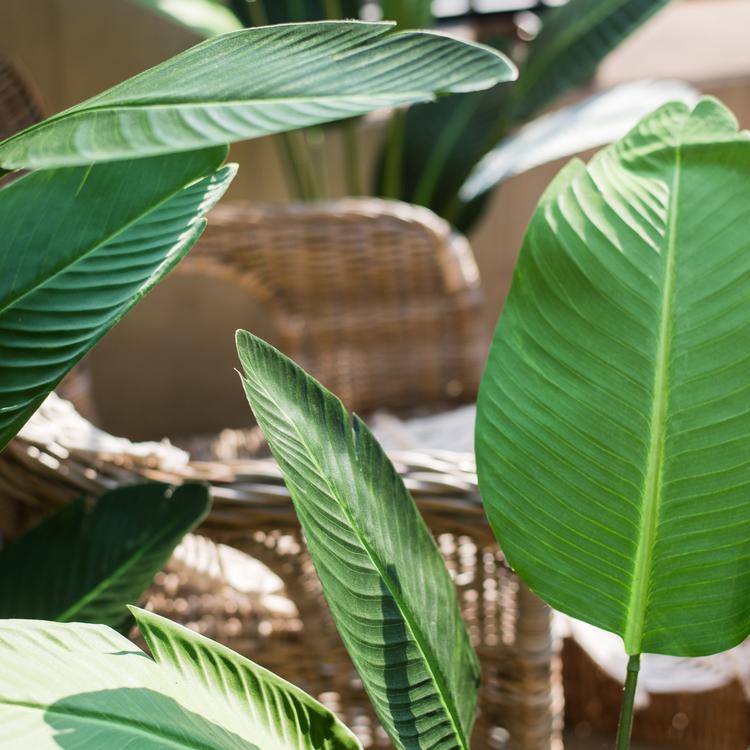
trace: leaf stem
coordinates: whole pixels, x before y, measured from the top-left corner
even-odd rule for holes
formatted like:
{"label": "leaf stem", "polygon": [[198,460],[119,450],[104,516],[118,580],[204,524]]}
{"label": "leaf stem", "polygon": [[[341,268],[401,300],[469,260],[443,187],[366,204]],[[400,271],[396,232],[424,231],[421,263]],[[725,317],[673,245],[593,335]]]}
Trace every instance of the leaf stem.
{"label": "leaf stem", "polygon": [[343,145],[347,191],[351,196],[357,196],[361,195],[362,189],[361,171],[359,161],[358,134],[357,131],[358,121],[353,118],[342,123],[342,131]]}
{"label": "leaf stem", "polygon": [[392,199],[403,198],[401,194],[402,188],[402,153],[405,123],[405,113],[397,108],[393,113],[388,132],[384,166],[383,197]]}
{"label": "leaf stem", "polygon": [[635,654],[630,656],[627,668],[627,673],[621,710],[617,733],[616,750],[629,750],[632,730],[635,695],[640,666],[640,654]]}

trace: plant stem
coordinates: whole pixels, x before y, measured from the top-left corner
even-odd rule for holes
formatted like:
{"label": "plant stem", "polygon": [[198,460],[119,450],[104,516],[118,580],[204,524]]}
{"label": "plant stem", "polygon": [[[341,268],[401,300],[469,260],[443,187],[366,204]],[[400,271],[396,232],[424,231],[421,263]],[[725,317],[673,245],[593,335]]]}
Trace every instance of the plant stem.
{"label": "plant stem", "polygon": [[346,181],[347,192],[352,196],[359,196],[361,193],[361,174],[359,160],[359,154],[357,132],[358,121],[353,118],[342,123],[342,132],[344,156]]}
{"label": "plant stem", "polygon": [[401,197],[402,154],[405,119],[404,111],[396,109],[393,113],[387,137],[388,141],[386,147],[383,184],[383,197],[394,199]]}
{"label": "plant stem", "polygon": [[249,5],[247,0],[231,0],[230,7],[235,15],[245,27],[263,25],[263,22],[259,23],[252,17],[254,9],[263,14],[262,7],[255,7],[261,5],[260,0]]}
{"label": "plant stem", "polygon": [[291,196],[297,200],[303,200],[308,198],[308,190],[307,181],[300,163],[299,151],[295,142],[293,133],[283,133],[278,135],[274,139],[278,146],[280,151],[288,188]]}
{"label": "plant stem", "polygon": [[342,16],[342,11],[341,4],[339,0],[325,0],[325,11],[327,19],[332,20],[339,20]]}
{"label": "plant stem", "polygon": [[616,750],[629,750],[632,730],[635,694],[640,666],[640,654],[630,655],[628,663],[626,681],[617,734]]}

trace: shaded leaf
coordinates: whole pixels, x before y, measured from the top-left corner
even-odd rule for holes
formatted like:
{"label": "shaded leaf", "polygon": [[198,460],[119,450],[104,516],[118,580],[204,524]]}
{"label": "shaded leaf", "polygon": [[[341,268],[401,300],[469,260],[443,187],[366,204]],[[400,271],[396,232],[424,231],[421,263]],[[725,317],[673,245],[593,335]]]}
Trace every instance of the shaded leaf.
{"label": "shaded leaf", "polygon": [[603,59],[642,24],[667,4],[670,0],[571,0],[567,3],[546,13],[542,30],[531,45],[527,59],[522,66],[518,82],[512,91],[511,116],[516,122],[523,121],[553,102],[555,98],[590,79]]}
{"label": "shaded leaf", "polygon": [[750,338],[747,300],[750,295],[750,133],[739,132],[731,113],[716,101],[705,98],[692,112],[683,104],[669,104],[647,117],[620,142],[599,153],[588,166],[573,161],[548,189],[531,221],[483,378],[478,406],[477,453],[481,493],[492,525],[511,564],[538,594],[561,611],[622,636],[628,653],[650,652],[689,657],[729,649],[750,633],[750,460],[747,360]]}
{"label": "shaded leaf", "polygon": [[0,364],[0,450],[76,362],[189,251],[206,224],[201,218],[224,193],[235,172],[235,167],[219,167],[227,152],[223,147],[193,153],[88,167],[32,172],[0,190],[0,226],[4,227],[0,253]]}
{"label": "shaded leaf", "polygon": [[190,484],[175,488],[159,483],[149,483],[118,488],[102,496],[91,511],[82,499],[69,503],[0,552],[0,618],[16,618],[104,624],[117,629],[127,620],[125,605],[136,602],[168,560],[175,547],[208,511],[210,503],[207,486]]}
{"label": "shaded leaf", "polygon": [[338,630],[350,654],[384,728],[398,748],[467,748],[475,712],[479,672],[477,659],[469,641],[450,576],[433,539],[394,467],[364,424],[356,416],[352,422],[340,401],[275,349],[242,330],[236,337],[244,374],[245,391],[287,483]]}

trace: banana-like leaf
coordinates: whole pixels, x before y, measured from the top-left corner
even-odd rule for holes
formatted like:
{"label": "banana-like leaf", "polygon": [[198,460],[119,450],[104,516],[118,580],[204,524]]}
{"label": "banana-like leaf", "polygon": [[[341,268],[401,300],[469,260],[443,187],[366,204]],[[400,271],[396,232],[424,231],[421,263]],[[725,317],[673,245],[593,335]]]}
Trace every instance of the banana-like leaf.
{"label": "banana-like leaf", "polygon": [[362,750],[354,735],[325,708],[297,688],[228,649],[152,613],[132,609],[154,659],[108,627],[85,624],[63,624],[29,620],[7,620],[0,622],[0,662],[4,670],[0,684],[0,749],[87,750],[135,748],[149,750]]}
{"label": "banana-like leaf", "polygon": [[433,539],[397,472],[365,425],[356,416],[352,421],[340,401],[282,354],[250,334],[240,331],[237,340],[246,394],[287,483],[337,627],[383,725],[397,748],[467,748],[475,711],[479,672],[476,656],[469,641],[451,579]]}
{"label": "banana-like leaf", "polygon": [[199,484],[189,484],[176,488],[160,483],[149,483],[118,488],[102,496],[91,511],[82,499],[69,503],[0,552],[0,618],[13,618],[98,623],[119,629],[126,613],[125,605],[136,602],[186,533],[196,526],[208,510],[210,504],[207,486]]}
{"label": "banana-like leaf", "polygon": [[517,122],[525,120],[551,103],[555,98],[578,85],[585,83],[595,72],[600,62],[635,30],[669,2],[669,0],[570,0],[565,4],[545,14],[542,30],[533,43],[511,96],[511,117]]}
{"label": "banana-like leaf", "polygon": [[175,21],[201,36],[209,37],[238,30],[244,28],[235,15],[221,3],[214,0],[130,0]]}
{"label": "banana-like leaf", "polygon": [[492,49],[425,32],[386,33],[392,25],[351,22],[325,22],[249,29],[211,39],[87,101],[61,113],[0,143],[0,166],[6,169],[58,167],[192,150],[364,114],[372,110],[432,99],[436,95],[482,89],[513,76],[511,64]]}
{"label": "banana-like leaf", "polygon": [[206,225],[201,217],[221,197],[235,173],[234,167],[220,167],[227,150],[222,147],[192,153],[79,168],[32,172],[0,190],[0,225],[4,229],[0,250],[0,450],[77,361],[188,252]]}
{"label": "banana-like leaf", "polygon": [[682,101],[691,106],[697,102],[700,94],[691,85],[677,81],[642,81],[621,85],[593,96],[573,105],[543,116],[520,129],[517,133],[505,139],[479,162],[461,189],[459,196],[462,201],[468,202],[497,187],[511,177],[544,164],[613,142],[622,137],[643,117],[665,103],[672,101]]}
{"label": "banana-like leaf", "polygon": [[703,99],[692,112],[682,103],[669,104],[646,118],[621,141],[599,153],[588,166],[572,161],[546,192],[530,224],[483,379],[478,406],[477,448],[480,488],[492,526],[511,564],[539,595],[564,612],[622,636],[629,655],[646,652],[692,657],[730,648],[750,633],[750,384],[748,363],[750,336],[750,132],[739,132],[731,113],[713,99]]}

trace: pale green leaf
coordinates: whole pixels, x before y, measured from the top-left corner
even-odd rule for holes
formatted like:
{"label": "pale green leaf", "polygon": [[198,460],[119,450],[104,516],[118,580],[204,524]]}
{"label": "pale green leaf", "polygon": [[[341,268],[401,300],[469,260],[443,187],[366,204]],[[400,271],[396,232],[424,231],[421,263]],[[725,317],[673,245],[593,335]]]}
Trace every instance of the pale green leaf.
{"label": "pale green leaf", "polygon": [[213,0],[130,0],[148,8],[184,26],[198,35],[209,37],[241,29],[242,25],[234,14],[220,2]]}
{"label": "pale green leaf", "polygon": [[0,749],[32,748],[36,750],[126,750],[199,750],[361,750],[356,738],[328,710],[295,687],[226,648],[154,614],[132,610],[148,642],[154,660],[108,627],[83,624],[62,624],[28,620],[0,620],[0,663],[4,669],[0,686]]}
{"label": "pale green leaf", "polygon": [[234,167],[220,167],[227,150],[221,147],[193,153],[88,167],[32,172],[0,190],[0,226],[4,227],[0,255],[0,450],[76,362],[187,253],[204,228],[203,214],[220,198],[234,175]]}
{"label": "pale green leaf", "polygon": [[287,483],[337,627],[383,725],[397,748],[466,749],[475,713],[479,672],[476,656],[470,644],[451,579],[433,539],[394,467],[364,424],[356,417],[352,421],[340,401],[282,354],[250,334],[241,331],[236,335],[246,393]]}
{"label": "pale green leaf", "polygon": [[559,610],[623,636],[627,653],[653,652],[689,656],[729,649],[750,633],[750,421],[747,353],[750,349],[750,133],[737,131],[733,116],[715,100],[705,99],[692,112],[683,104],[669,104],[645,119],[621,141],[601,152],[587,167],[575,161],[562,172],[544,196],[530,224],[481,387],[478,410],[477,447],[480,486],[490,521],[511,564],[536,592]]}
{"label": "pale green leaf", "polygon": [[511,177],[544,164],[610,143],[624,136],[641,118],[663,104],[672,101],[681,101],[693,105],[700,96],[692,86],[678,81],[641,81],[620,85],[587,98],[575,104],[542,116],[521,128],[518,132],[503,140],[478,163],[461,189],[459,196],[462,201],[468,202],[495,188]]}
{"label": "pale green leaf", "polygon": [[168,559],[185,534],[195,526],[207,512],[210,504],[207,486],[190,484],[175,488],[156,482],[118,488],[103,495],[90,510],[82,499],[67,504],[0,552],[0,618],[15,618],[98,623],[119,629],[126,613],[124,605],[136,602]]}
{"label": "pale green leaf", "polygon": [[326,22],[282,25],[243,30],[209,40],[97,96],[0,143],[0,166],[9,169],[75,165],[197,149],[363,114],[376,109],[427,100],[441,94],[482,89],[512,76],[511,66],[503,56],[489,48],[425,32],[387,33],[391,25],[354,22]]}

